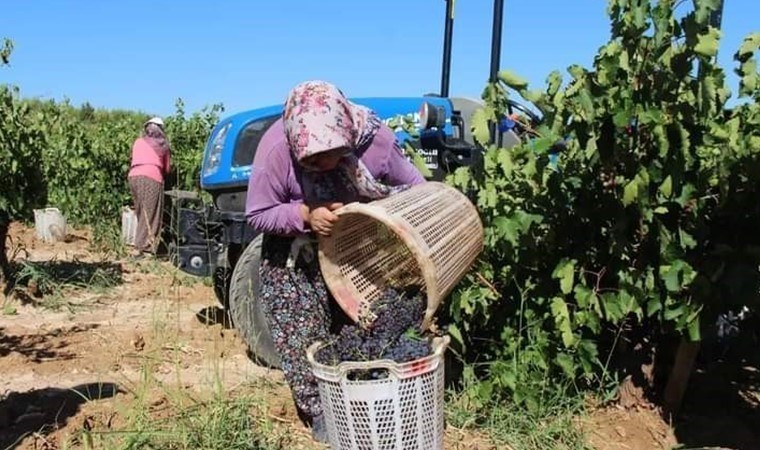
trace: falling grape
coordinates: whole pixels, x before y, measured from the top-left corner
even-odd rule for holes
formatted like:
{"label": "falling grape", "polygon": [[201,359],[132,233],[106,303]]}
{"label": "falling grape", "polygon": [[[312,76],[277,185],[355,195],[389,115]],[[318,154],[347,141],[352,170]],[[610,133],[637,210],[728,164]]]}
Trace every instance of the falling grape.
{"label": "falling grape", "polygon": [[[371,361],[386,359],[399,363],[410,362],[430,355],[431,349],[429,339],[421,335],[420,326],[424,317],[426,306],[426,300],[418,288],[403,290],[390,289],[385,290],[382,296],[374,301],[368,311],[373,320],[369,321],[359,320],[367,326],[357,324],[345,325],[330,342],[316,353],[315,358],[319,363],[331,366],[347,361]],[[364,371],[356,371],[349,375],[349,379],[373,380],[387,378],[387,371],[380,369],[373,369]]]}

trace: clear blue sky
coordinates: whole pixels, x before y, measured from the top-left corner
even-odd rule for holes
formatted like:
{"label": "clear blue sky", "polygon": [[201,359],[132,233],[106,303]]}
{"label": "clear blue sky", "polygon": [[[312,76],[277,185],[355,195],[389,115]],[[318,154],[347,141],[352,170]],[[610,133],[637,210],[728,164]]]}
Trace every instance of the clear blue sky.
{"label": "clear blue sky", "polygon": [[[227,113],[282,102],[289,88],[304,79],[323,78],[338,84],[349,96],[411,96],[439,91],[445,0],[280,0],[178,1],[44,0],[22,1],[5,1],[0,16],[0,35],[12,38],[16,45],[10,68],[0,69],[0,82],[20,85],[23,95],[60,99],[66,96],[76,105],[89,100],[94,106],[137,109],[158,114],[172,113],[175,98],[182,97],[191,112],[211,103],[223,102]],[[552,69],[565,69],[570,63],[590,64],[597,48],[608,39],[607,0],[505,0],[501,66],[516,70],[538,86]],[[456,3],[451,88],[452,95],[479,96],[489,73],[492,0],[460,0]],[[720,61],[726,67],[744,35],[760,29],[760,0],[726,0]],[[737,79],[731,78],[733,91]]]}

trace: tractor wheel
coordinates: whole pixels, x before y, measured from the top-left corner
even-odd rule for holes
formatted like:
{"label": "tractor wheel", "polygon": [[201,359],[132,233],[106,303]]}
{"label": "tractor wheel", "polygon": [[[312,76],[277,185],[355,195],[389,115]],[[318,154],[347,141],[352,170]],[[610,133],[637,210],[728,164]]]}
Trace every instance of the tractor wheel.
{"label": "tractor wheel", "polygon": [[229,311],[235,328],[246,343],[251,354],[258,363],[273,368],[279,368],[280,361],[272,340],[268,324],[261,304],[258,297],[259,291],[259,273],[262,239],[263,235],[259,235],[248,245],[239,257],[232,273],[229,295]]}

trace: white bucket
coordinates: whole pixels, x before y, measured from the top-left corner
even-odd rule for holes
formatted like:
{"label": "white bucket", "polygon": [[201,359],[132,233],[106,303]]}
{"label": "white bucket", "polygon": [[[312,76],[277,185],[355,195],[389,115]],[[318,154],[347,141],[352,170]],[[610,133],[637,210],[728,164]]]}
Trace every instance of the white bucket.
{"label": "white bucket", "polygon": [[121,221],[122,239],[126,245],[133,246],[136,238],[137,222],[137,217],[133,209],[129,207],[124,207],[122,211]]}
{"label": "white bucket", "polygon": [[37,238],[45,242],[63,241],[67,234],[67,223],[65,218],[58,208],[51,207],[43,209],[34,209],[35,229]]}

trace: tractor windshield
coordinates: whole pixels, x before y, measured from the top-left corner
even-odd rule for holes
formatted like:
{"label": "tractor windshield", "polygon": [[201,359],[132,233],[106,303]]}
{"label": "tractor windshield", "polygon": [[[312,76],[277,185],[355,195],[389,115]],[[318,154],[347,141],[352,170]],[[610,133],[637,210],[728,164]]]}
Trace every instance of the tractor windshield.
{"label": "tractor windshield", "polygon": [[256,120],[246,125],[237,138],[233,155],[233,166],[238,167],[251,165],[256,149],[262,137],[266,131],[281,115],[274,115]]}

